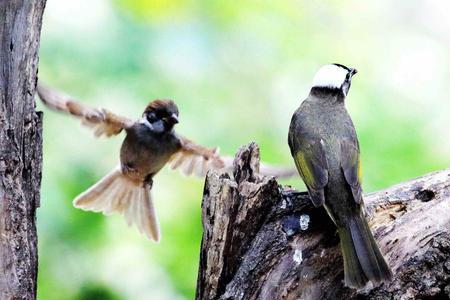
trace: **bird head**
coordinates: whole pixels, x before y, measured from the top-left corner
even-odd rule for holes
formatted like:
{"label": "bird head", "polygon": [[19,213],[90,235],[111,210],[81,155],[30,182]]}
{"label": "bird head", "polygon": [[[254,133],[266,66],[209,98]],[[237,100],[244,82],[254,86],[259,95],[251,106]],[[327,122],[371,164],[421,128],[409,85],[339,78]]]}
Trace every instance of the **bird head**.
{"label": "bird head", "polygon": [[357,70],[353,68],[349,68],[343,65],[339,64],[330,64],[322,67],[319,70],[315,75],[313,81],[313,89],[317,89],[328,92],[337,93],[335,92],[342,93],[344,97],[347,96],[349,90],[351,85],[351,80],[353,76],[357,73]]}
{"label": "bird head", "polygon": [[179,113],[177,105],[171,100],[154,100],[148,104],[143,114],[141,121],[148,127],[153,131],[158,133],[169,132],[173,130],[174,125],[178,123],[179,121],[178,117]]}

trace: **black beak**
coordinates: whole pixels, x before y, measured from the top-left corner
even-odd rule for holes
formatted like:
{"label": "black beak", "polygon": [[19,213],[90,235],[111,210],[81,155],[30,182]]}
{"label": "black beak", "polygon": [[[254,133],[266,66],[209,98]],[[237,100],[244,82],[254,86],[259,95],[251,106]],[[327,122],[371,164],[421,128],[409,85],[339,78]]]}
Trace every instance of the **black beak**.
{"label": "black beak", "polygon": [[357,74],[358,70],[357,72],[357,69],[351,68],[350,71],[350,75],[351,77],[356,74]]}
{"label": "black beak", "polygon": [[165,121],[170,124],[173,125],[179,123],[179,120],[177,115],[175,114],[173,114],[169,117],[165,118]]}

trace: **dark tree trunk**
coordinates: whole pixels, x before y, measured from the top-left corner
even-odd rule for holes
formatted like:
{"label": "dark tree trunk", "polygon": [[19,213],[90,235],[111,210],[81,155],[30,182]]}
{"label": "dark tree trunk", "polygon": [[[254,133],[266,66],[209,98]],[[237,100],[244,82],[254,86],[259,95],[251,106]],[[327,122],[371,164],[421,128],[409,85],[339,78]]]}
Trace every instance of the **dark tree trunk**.
{"label": "dark tree trunk", "polygon": [[36,299],[37,261],[37,238],[35,222],[35,212],[39,204],[42,154],[41,115],[35,112],[35,105],[34,96],[37,79],[38,51],[42,16],[46,0],[0,0],[0,299]]}
{"label": "dark tree trunk", "polygon": [[366,195],[365,202],[372,229],[381,249],[394,272],[394,280],[390,283],[367,287],[358,291],[343,286],[343,266],[338,237],[332,224],[323,209],[312,207],[307,193],[299,193],[287,188],[280,187],[274,179],[258,176],[259,151],[255,143],[240,149],[235,160],[234,179],[227,175],[210,172],[206,180],[202,205],[204,234],[201,248],[199,273],[197,287],[197,299],[265,299],[269,300],[284,299],[450,299],[450,169],[437,172],[397,185],[389,189]]}

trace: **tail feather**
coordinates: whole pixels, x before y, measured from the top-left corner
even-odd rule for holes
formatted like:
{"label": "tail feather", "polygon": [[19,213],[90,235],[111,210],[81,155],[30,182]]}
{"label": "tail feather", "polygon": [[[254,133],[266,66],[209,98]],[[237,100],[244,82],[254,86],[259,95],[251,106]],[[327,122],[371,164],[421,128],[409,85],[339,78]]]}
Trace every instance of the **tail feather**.
{"label": "tail feather", "polygon": [[374,281],[379,282],[386,280],[390,280],[392,277],[392,273],[378,247],[374,239],[366,220],[361,217],[353,219],[350,223],[350,228],[352,237],[359,261],[364,271],[369,278]]}
{"label": "tail feather", "polygon": [[123,175],[119,167],[117,167],[98,182],[90,188],[78,196],[73,202],[74,206],[87,211],[102,212],[106,215],[117,213],[124,216],[128,225],[136,225],[140,233],[145,235],[150,239],[158,242],[160,238],[160,234],[158,222],[150,191],[149,189],[136,182],[129,179]]}
{"label": "tail feather", "polygon": [[339,228],[338,232],[341,240],[341,246],[344,259],[345,282],[349,287],[362,288],[369,280],[375,282],[388,281],[392,279],[392,273],[377,245],[375,241],[365,218],[361,215],[357,215],[350,219],[347,226]]}
{"label": "tail feather", "polygon": [[345,230],[344,228],[340,228],[338,231],[341,242],[341,248],[343,256],[344,264],[344,280],[347,286],[359,288],[364,286],[368,281],[368,279],[363,270],[358,260],[356,251],[352,244],[352,238],[349,230]]}
{"label": "tail feather", "polygon": [[120,170],[116,168],[111,172],[94,185],[84,192],[78,196],[73,202],[74,206],[78,208],[83,208],[84,206],[88,206],[89,210],[97,212],[99,211],[97,206],[104,201],[105,193],[106,189],[108,192],[108,187],[110,187],[117,177]]}
{"label": "tail feather", "polygon": [[[140,232],[140,233],[144,234],[151,239],[156,239],[153,237],[158,237],[158,241],[160,234],[154,207],[152,201],[136,201],[131,204],[129,209],[124,215],[126,219],[128,224],[135,222]],[[149,190],[143,188],[135,191],[136,193],[134,197],[142,199],[150,199],[151,195]]]}

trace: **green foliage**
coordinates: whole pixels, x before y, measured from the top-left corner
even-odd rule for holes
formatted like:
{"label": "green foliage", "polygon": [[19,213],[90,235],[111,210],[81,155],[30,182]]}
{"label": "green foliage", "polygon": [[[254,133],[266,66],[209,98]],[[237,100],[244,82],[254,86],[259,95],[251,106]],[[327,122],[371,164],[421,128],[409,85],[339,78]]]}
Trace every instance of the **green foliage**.
{"label": "green foliage", "polygon": [[90,283],[90,284],[81,287],[81,288],[78,295],[73,299],[76,300],[118,300],[122,299],[122,298],[113,293],[110,288],[99,284],[94,284]]}

